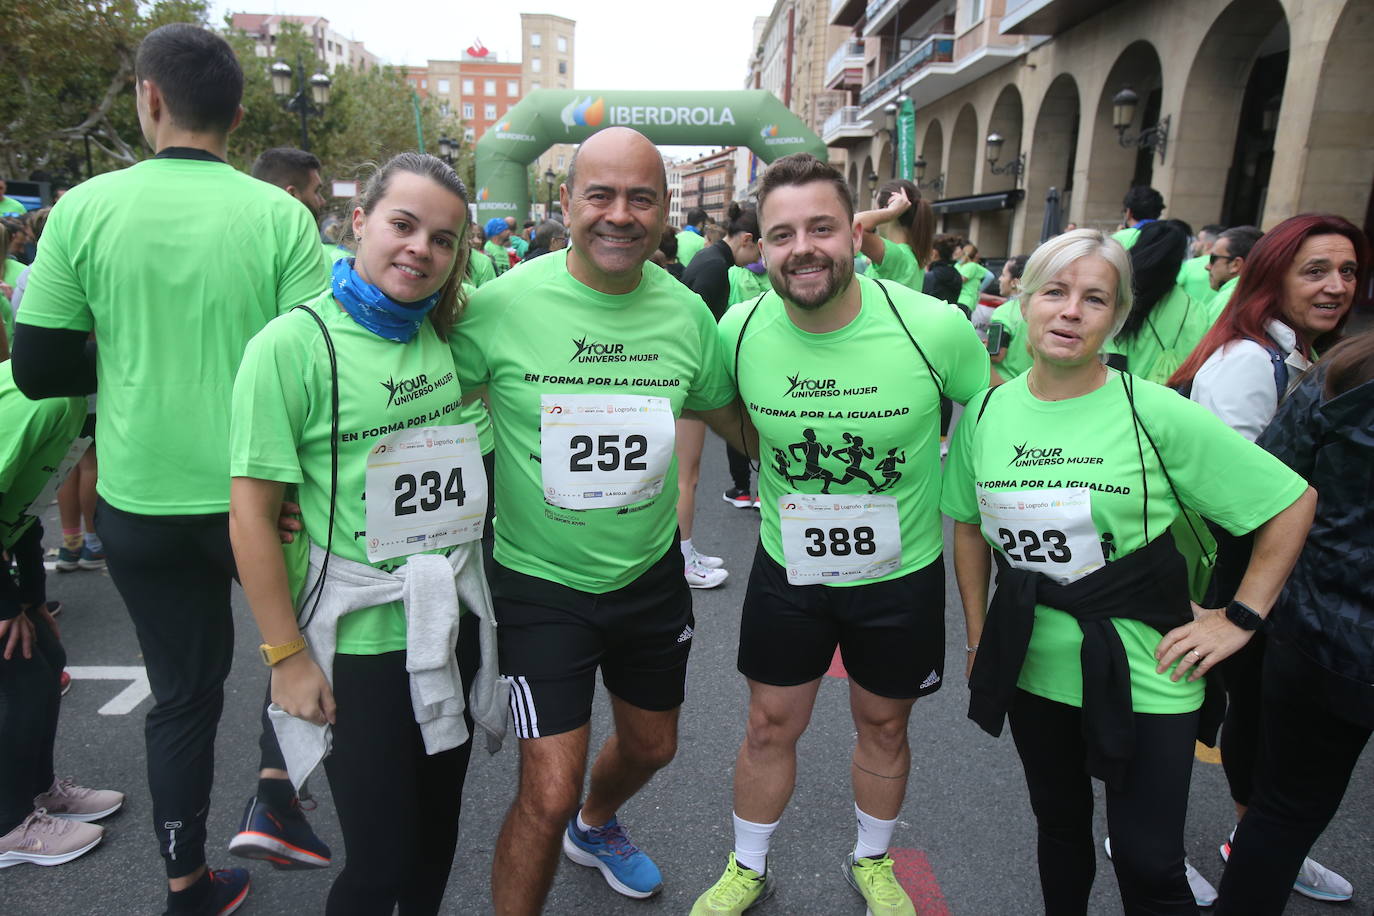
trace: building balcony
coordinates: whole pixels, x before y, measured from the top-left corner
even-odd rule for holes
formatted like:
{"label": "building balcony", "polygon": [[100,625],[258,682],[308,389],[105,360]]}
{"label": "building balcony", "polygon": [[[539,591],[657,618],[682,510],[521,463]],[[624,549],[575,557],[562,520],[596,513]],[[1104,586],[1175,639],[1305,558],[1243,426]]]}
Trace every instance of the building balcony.
{"label": "building balcony", "polygon": [[862,82],[864,59],[864,43],[860,41],[845,41],[835,52],[827,63],[824,86],[828,89],[852,87],[857,88]]}
{"label": "building balcony", "polygon": [[829,23],[832,25],[854,27],[863,16],[866,8],[866,0],[831,0]]}
{"label": "building balcony", "polygon": [[954,35],[947,33],[937,33],[928,36],[885,71],[875,80],[864,87],[860,96],[860,106],[866,106],[890,89],[933,63],[948,63],[953,61],[954,47]]}
{"label": "building balcony", "polygon": [[1114,5],[1121,0],[1006,0],[1005,9],[1000,21],[1000,33],[1005,34],[1028,35],[1053,35],[1061,33]]}
{"label": "building balcony", "polygon": [[860,106],[846,106],[837,110],[825,122],[821,131],[823,142],[828,146],[852,147],[868,140],[873,134],[873,123],[860,117]]}
{"label": "building balcony", "polygon": [[[878,35],[890,35],[896,32],[904,31],[923,18],[938,5],[946,2],[952,8],[954,4],[946,0],[867,0],[863,21],[863,34],[867,37]],[[952,11],[949,20],[953,19]]]}

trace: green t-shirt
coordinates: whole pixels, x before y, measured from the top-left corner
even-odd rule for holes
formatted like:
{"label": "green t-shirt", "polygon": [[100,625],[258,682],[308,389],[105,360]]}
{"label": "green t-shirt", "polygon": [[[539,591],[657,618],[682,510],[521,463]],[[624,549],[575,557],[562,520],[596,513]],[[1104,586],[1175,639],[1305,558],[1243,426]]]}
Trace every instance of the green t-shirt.
{"label": "green t-shirt", "polygon": [[31,400],[18,390],[13,381],[11,361],[0,362],[0,428],[6,431],[0,438],[0,547],[10,548],[34,520],[25,511],[46,485],[83,425],[86,414],[85,398],[71,397]]}
{"label": "green t-shirt", "polygon": [[459,377],[465,391],[486,385],[496,439],[496,489],[495,558],[506,567],[590,593],[605,593],[630,583],[663,555],[672,543],[676,524],[676,459],[669,464],[664,491],[650,499],[618,508],[566,509],[545,501],[541,465],[541,395],[594,394],[647,396],[669,399],[674,416],[687,409],[716,409],[731,403],[735,392],[721,363],[714,318],[700,297],[661,268],[646,262],[638,289],[626,295],[606,295],[581,284],[568,273],[565,250],[541,256],[478,291],[455,330],[453,349]]}
{"label": "green t-shirt", "polygon": [[1206,309],[1209,319],[1209,327],[1218,319],[1229,303],[1239,282],[1240,277],[1236,276],[1228,280],[1206,300]]}
{"label": "green t-shirt", "polygon": [[[1107,384],[1090,394],[1052,403],[1031,396],[1024,376],[998,387],[979,420],[984,394],[972,398],[952,438],[941,503],[944,513],[957,521],[980,524],[978,484],[991,491],[1087,486],[1090,490],[1090,515],[1107,562],[1144,546],[1141,452],[1121,374],[1111,369]],[[1274,457],[1243,439],[1204,408],[1166,388],[1136,378],[1133,392],[1137,414],[1146,426],[1184,503],[1237,535],[1250,532],[1299,499],[1307,484]],[[1034,630],[1017,686],[1032,693],[1073,706],[1082,706],[1081,629],[1070,614],[1042,605],[1036,607]],[[1170,681],[1168,674],[1156,674],[1154,652],[1162,634],[1138,620],[1112,619],[1127,652],[1135,712],[1167,714],[1192,711],[1201,704],[1204,682]],[[1180,511],[1149,442],[1142,435],[1150,540],[1164,533]],[[1003,541],[988,539],[997,550]]]}
{"label": "green t-shirt", "polygon": [[493,259],[483,251],[474,251],[470,255],[468,266],[468,279],[472,286],[478,288],[496,277],[496,272]]}
{"label": "green t-shirt", "polygon": [[675,236],[678,244],[678,261],[684,268],[689,265],[693,257],[705,247],[705,238],[691,229],[685,228]]}
{"label": "green t-shirt", "polygon": [[1185,260],[1181,266],[1175,283],[1191,298],[1196,302],[1205,304],[1213,294],[1210,284],[1210,277],[1208,272],[1209,256],[1205,255]]}
{"label": "green t-shirt", "polygon": [[[485,401],[479,398],[459,407],[457,423],[472,423],[477,428],[481,451],[484,456],[492,452],[495,445],[494,434]],[[462,283],[463,293],[469,302],[476,291],[475,287],[469,283]],[[454,346],[455,336],[450,332],[449,339],[450,346]]]}
{"label": "green t-shirt", "polygon": [[1003,343],[1007,349],[1002,361],[994,366],[1005,382],[1024,373],[1033,365],[1033,356],[1028,347],[1027,326],[1018,299],[1014,298],[1008,300],[994,310],[989,320],[989,327],[993,323],[1000,323],[1004,329]]}
{"label": "green t-shirt", "polygon": [[1110,237],[1120,243],[1126,250],[1130,250],[1136,242],[1140,233],[1140,229],[1135,227],[1125,227],[1110,235]]}
{"label": "green t-shirt", "polygon": [[757,274],[747,268],[732,264],[728,270],[729,294],[727,305],[732,305],[739,302],[751,300],[771,289],[771,283],[767,273]]}
{"label": "green t-shirt", "polygon": [[322,248],[328,263],[332,265],[335,262],[342,259],[354,257],[354,253],[343,245],[332,243],[322,243]]}
{"label": "green t-shirt", "polygon": [[908,244],[882,239],[884,252],[882,262],[873,261],[866,275],[871,278],[889,280],[917,292],[922,292],[924,272]]}
{"label": "green t-shirt", "polygon": [[6,196],[0,197],[0,216],[23,216],[27,211],[25,206],[20,202],[13,198]]}
{"label": "green t-shirt", "polygon": [[984,276],[991,273],[979,263],[972,261],[956,264],[956,270],[964,278],[958,298],[958,304],[965,306],[971,310],[977,306],[980,289]]}
{"label": "green t-shirt", "polygon": [[484,245],[484,251],[491,260],[494,270],[494,276],[500,276],[510,269],[510,258],[506,248],[495,242],[488,240]]}
{"label": "green t-shirt", "polygon": [[[731,308],[721,320],[719,335],[727,370],[733,374],[742,325],[751,313],[739,351],[739,392],[761,437],[762,546],[777,563],[786,565],[780,528],[779,499],[789,493],[884,494],[897,499],[902,551],[900,567],[878,579],[904,576],[936,559],[943,547],[939,510],[940,447],[940,394],[962,403],[989,383],[989,357],[963,313],[943,302],[893,283],[884,283],[904,322],[943,383],[938,386],[892,311],[876,281],[858,277],[863,299],[858,316],[840,330],[819,334],[802,331],[788,318],[782,298],[770,291],[755,308],[751,301]],[[876,580],[862,579],[835,584],[848,586]]]}
{"label": "green t-shirt", "polygon": [[[330,506],[332,416],[330,363],[324,338],[313,318],[301,311],[292,311],[272,321],[249,342],[233,388],[229,474],[298,484],[302,519],[311,541],[322,548],[327,544]],[[426,321],[412,341],[402,344],[379,337],[355,322],[327,293],[308,304],[324,319],[335,348],[339,370],[339,464],[333,554],[389,571],[404,565],[405,556],[369,563],[366,551],[365,477],[367,457],[380,436],[404,427],[457,424],[461,390],[455,378],[450,350]],[[405,613],[400,601],[348,614],[340,623],[337,652],[347,654],[375,654],[406,649]],[[413,382],[423,376],[421,386],[392,387],[398,379]],[[403,389],[408,395],[398,404],[393,400]],[[451,548],[420,552],[451,553]]]}
{"label": "green t-shirt", "polygon": [[1126,369],[1136,376],[1163,385],[1179,367],[1210,328],[1211,321],[1206,309],[1192,299],[1180,288],[1176,286],[1169,290],[1164,299],[1156,304],[1143,326],[1130,338],[1116,337],[1104,346],[1104,352],[1124,355],[1127,359]]}
{"label": "green t-shirt", "polygon": [[[11,351],[13,347],[14,323],[14,309],[9,296],[0,295],[0,318],[3,322],[7,345]],[[13,289],[17,284],[19,275],[24,271],[24,264],[11,257],[5,258],[3,281]]]}
{"label": "green t-shirt", "polygon": [[274,315],[314,298],[324,289],[325,260],[311,212],[281,189],[240,172],[219,161],[157,157],[83,182],[64,195],[51,212],[25,294],[23,324],[96,332],[101,424],[99,494],[117,509],[154,516],[227,512],[229,499],[228,440],[232,385],[246,344]]}

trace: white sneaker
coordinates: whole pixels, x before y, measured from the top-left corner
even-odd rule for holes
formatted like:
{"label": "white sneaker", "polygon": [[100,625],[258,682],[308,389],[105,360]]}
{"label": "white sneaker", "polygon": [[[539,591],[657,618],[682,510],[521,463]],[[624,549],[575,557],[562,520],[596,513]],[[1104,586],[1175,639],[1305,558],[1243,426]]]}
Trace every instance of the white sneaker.
{"label": "white sneaker", "polygon": [[85,854],[97,845],[103,837],[103,828],[98,825],[50,816],[41,808],[31,813],[21,824],[0,838],[0,868],[26,863],[47,866],[63,864]]}
{"label": "white sneaker", "polygon": [[[1185,873],[1191,892],[1198,907],[1205,908],[1211,907],[1216,901],[1218,894],[1215,887],[1185,858]],[[1104,848],[1109,859],[1112,857],[1110,836],[1104,839]]]}
{"label": "white sneaker", "polygon": [[722,584],[728,576],[728,572],[722,568],[712,568],[701,564],[694,559],[691,563],[686,564],[684,574],[690,588],[703,589],[715,588]]}
{"label": "white sneaker", "polygon": [[[1309,858],[1305,857],[1292,888],[1299,893],[1312,899],[1328,902],[1342,902],[1353,898],[1353,886],[1342,876]],[[1235,831],[1234,827],[1228,839],[1218,848],[1223,860],[1228,862]]]}
{"label": "white sneaker", "polygon": [[724,563],[723,559],[719,557],[705,555],[700,553],[693,547],[691,559],[688,561],[688,565],[693,564],[698,564],[709,569],[719,569],[723,567]]}

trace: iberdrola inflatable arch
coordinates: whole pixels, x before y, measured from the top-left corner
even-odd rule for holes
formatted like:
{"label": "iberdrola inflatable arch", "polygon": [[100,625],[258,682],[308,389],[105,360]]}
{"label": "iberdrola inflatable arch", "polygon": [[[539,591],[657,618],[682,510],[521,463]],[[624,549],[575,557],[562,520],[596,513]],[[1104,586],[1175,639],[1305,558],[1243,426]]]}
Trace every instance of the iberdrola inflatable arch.
{"label": "iberdrola inflatable arch", "polygon": [[769,92],[762,90],[704,92],[696,91],[583,91],[534,89],[478,140],[475,156],[477,189],[475,199],[479,225],[495,216],[524,219],[529,210],[527,166],[554,143],[579,143],[600,129],[611,126],[632,126],[656,144],[681,145],[739,146],[749,148],[766,163],[793,152],[809,152],[825,161],[828,151],[821,139]]}

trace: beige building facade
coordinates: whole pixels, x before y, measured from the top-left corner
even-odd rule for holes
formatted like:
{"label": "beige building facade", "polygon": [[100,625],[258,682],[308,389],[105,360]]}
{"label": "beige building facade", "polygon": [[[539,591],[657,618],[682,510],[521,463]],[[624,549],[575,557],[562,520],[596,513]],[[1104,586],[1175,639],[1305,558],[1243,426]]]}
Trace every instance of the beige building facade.
{"label": "beige building facade", "polygon": [[[1111,229],[1121,219],[1121,199],[1132,184],[1150,184],[1163,194],[1167,215],[1194,225],[1255,223],[1266,228],[1297,212],[1326,209],[1365,224],[1374,178],[1374,94],[1361,84],[1363,55],[1374,45],[1374,4],[1366,0],[1139,0],[1091,3],[1067,0],[833,0],[831,22],[849,26],[871,62],[843,122],[826,125],[825,140],[845,156],[847,179],[863,200],[872,175],[886,181],[893,167],[890,138],[881,129],[883,107],[905,93],[917,110],[916,153],[926,161],[923,190],[935,200],[946,230],[967,232],[986,256],[1025,253],[1038,243],[1050,187],[1062,196],[1065,222]],[[1113,124],[1113,98],[1127,87],[1139,98],[1131,125],[1121,132]],[[993,132],[1004,138],[995,168],[989,165],[986,138]],[[1153,127],[1152,149],[1132,142]],[[1024,155],[1022,174],[1006,168]]]}

